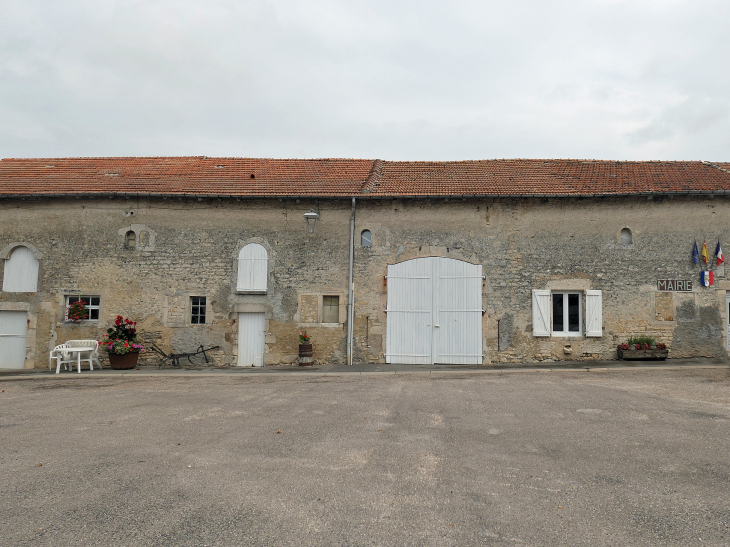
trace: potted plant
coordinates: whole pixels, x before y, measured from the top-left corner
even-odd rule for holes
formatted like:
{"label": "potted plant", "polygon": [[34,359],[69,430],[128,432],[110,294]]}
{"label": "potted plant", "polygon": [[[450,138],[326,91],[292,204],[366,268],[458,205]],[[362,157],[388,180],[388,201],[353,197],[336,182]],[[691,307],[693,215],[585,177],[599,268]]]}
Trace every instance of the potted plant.
{"label": "potted plant", "polygon": [[654,337],[643,335],[638,336],[633,336],[629,337],[628,341],[618,346],[617,351],[618,358],[622,360],[665,360],[668,356],[669,351],[665,343],[656,343]]}
{"label": "potted plant", "polygon": [[99,348],[108,352],[110,363],[112,369],[131,369],[136,367],[138,359],[139,353],[144,351],[144,347],[137,340],[136,322],[130,320],[118,315],[116,319],[113,327],[108,329],[107,333],[99,343]]}
{"label": "potted plant", "polygon": [[84,301],[80,297],[68,306],[68,320],[74,323],[78,323],[84,320],[88,319],[89,315],[88,309]]}
{"label": "potted plant", "polygon": [[312,349],[311,338],[307,335],[306,331],[299,331],[299,366],[309,366],[313,364],[313,351]]}

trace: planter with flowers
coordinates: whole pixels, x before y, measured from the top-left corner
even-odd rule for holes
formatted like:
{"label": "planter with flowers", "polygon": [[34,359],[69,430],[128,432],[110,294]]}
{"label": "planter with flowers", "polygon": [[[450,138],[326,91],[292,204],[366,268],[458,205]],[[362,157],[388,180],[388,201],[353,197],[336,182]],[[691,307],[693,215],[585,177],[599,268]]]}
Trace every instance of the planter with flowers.
{"label": "planter with flowers", "polygon": [[312,347],[311,338],[307,335],[306,331],[300,331],[299,336],[299,366],[309,366],[313,365],[313,351]]}
{"label": "planter with flowers", "polygon": [[668,356],[669,351],[665,343],[655,343],[655,338],[648,336],[631,336],[626,343],[624,343],[618,346],[617,351],[618,358],[622,360],[665,360]]}
{"label": "planter with flowers", "polygon": [[72,302],[68,307],[68,320],[74,323],[78,323],[82,321],[87,320],[89,316],[89,312],[85,302],[79,296],[79,299]]}
{"label": "planter with flowers", "polygon": [[108,352],[110,363],[112,369],[131,369],[136,367],[139,355],[139,353],[144,351],[144,347],[137,340],[136,322],[130,320],[118,315],[116,319],[113,327],[108,329],[107,333],[99,343],[99,348]]}

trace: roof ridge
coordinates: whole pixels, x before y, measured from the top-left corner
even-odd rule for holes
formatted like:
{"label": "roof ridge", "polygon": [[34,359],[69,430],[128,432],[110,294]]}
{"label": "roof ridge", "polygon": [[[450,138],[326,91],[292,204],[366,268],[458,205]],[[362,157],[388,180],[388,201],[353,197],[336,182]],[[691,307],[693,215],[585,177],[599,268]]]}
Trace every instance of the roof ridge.
{"label": "roof ridge", "polygon": [[379,180],[381,173],[383,164],[383,160],[377,159],[373,160],[373,164],[370,172],[367,178],[362,186],[360,190],[361,193],[366,194],[370,193],[373,189]]}
{"label": "roof ridge", "polygon": [[728,173],[730,173],[730,169],[727,169],[714,162],[703,161],[702,163],[704,163],[721,171]]}

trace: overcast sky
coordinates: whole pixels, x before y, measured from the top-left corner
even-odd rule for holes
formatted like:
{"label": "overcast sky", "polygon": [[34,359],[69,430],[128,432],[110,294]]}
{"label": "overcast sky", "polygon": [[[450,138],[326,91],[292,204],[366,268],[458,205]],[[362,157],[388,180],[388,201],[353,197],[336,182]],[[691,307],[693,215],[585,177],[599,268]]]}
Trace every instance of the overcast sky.
{"label": "overcast sky", "polygon": [[400,160],[449,160],[505,158],[568,158],[730,161],[730,0],[487,0],[477,1],[193,0],[0,0],[0,157],[196,155],[289,158],[337,157]]}

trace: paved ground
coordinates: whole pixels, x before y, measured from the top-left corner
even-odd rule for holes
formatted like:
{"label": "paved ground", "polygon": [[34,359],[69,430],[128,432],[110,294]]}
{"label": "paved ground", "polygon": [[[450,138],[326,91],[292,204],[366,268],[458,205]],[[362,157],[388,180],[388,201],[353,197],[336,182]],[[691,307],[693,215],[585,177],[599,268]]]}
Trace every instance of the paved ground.
{"label": "paved ground", "polygon": [[0,545],[151,545],[510,545],[533,546],[556,545],[730,545],[730,374],[727,367],[682,369],[559,371],[417,374],[227,374],[201,376],[88,374],[24,375],[32,381],[0,381]]}

